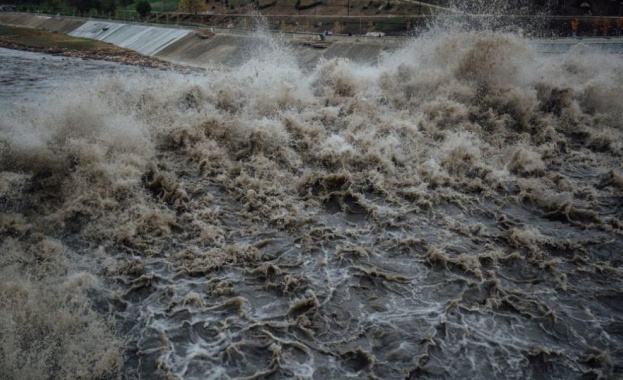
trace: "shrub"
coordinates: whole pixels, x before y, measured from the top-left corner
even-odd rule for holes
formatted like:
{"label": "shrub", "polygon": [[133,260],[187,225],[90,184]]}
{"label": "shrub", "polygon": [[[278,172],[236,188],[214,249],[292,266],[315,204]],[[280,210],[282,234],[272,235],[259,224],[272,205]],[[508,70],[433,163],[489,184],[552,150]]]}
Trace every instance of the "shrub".
{"label": "shrub", "polygon": [[322,5],[324,2],[321,0],[317,1],[316,1],[306,4],[301,4],[301,2],[300,1],[295,4],[295,8],[298,10],[304,10],[316,7]]}
{"label": "shrub", "polygon": [[136,11],[141,17],[145,17],[151,13],[152,9],[150,3],[146,0],[141,0],[137,2],[136,7]]}

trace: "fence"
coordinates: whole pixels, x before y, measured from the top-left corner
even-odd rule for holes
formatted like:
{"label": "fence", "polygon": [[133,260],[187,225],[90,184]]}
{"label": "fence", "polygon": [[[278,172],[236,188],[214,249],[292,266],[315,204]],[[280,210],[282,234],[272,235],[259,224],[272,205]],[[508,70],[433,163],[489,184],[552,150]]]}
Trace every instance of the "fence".
{"label": "fence", "polygon": [[[300,12],[292,10],[292,2],[288,7],[290,14],[278,14],[279,7],[286,8],[285,2],[261,0],[271,4],[271,13],[253,10],[263,3],[257,0],[240,0],[234,5],[234,9],[245,13],[230,13],[231,9],[226,6],[231,0],[222,0],[211,4],[217,4],[221,6],[202,14],[192,14],[173,12],[153,12],[147,20],[141,20],[137,13],[131,10],[118,10],[113,13],[99,14],[93,11],[81,13],[71,8],[23,8],[17,10],[66,16],[114,19],[131,22],[146,21],[161,24],[247,30],[263,29],[284,32],[320,32],[326,30],[336,33],[362,35],[371,32],[380,32],[389,35],[416,35],[426,30],[433,23],[449,23],[465,29],[486,29],[513,32],[520,31],[529,37],[606,37],[621,36],[623,32],[623,17],[523,16],[487,16],[450,14],[433,16],[417,13],[401,15],[347,15],[340,15],[335,9],[343,9],[351,2],[347,0],[336,0],[318,5]],[[315,0],[307,0],[311,4],[316,4]]]}

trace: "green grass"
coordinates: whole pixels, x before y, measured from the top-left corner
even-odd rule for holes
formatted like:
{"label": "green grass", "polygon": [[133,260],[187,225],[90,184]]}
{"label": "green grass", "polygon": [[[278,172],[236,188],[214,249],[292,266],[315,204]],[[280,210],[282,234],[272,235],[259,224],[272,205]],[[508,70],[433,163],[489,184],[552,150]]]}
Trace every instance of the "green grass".
{"label": "green grass", "polygon": [[94,40],[72,37],[61,33],[57,33],[27,28],[13,27],[0,25],[0,39],[25,47],[40,48],[66,49],[84,51],[95,51],[112,50],[116,49],[109,44]]}

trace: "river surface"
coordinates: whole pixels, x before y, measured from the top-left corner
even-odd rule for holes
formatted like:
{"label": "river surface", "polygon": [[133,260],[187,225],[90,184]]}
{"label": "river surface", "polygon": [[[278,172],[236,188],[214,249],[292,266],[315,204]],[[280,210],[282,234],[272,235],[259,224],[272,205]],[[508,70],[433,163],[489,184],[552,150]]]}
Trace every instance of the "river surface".
{"label": "river surface", "polygon": [[124,73],[128,75],[139,72],[148,72],[145,69],[121,65],[104,61],[87,60],[35,53],[12,50],[0,48],[0,107],[6,108],[19,102],[22,105],[46,99],[55,87],[62,87],[69,82],[74,83],[88,83],[98,76],[114,75],[116,73]]}
{"label": "river surface", "polygon": [[411,41],[369,66],[338,59],[323,61],[314,68],[299,68],[290,48],[275,40],[252,59],[236,66],[187,75],[0,49],[0,358],[0,379],[350,379],[617,379],[623,377],[623,117],[623,64],[618,55],[604,55],[580,46],[558,55],[542,55],[529,41],[514,35],[483,31],[454,33],[445,31]]}

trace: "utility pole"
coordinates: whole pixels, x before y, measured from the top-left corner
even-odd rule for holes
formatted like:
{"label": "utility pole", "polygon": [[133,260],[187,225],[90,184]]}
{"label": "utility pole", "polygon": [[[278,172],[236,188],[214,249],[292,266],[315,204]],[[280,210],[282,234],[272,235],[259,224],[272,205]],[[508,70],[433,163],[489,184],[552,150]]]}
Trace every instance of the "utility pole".
{"label": "utility pole", "polygon": [[350,8],[350,0],[348,0],[347,9],[347,16],[349,16]]}

